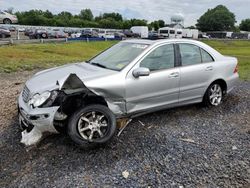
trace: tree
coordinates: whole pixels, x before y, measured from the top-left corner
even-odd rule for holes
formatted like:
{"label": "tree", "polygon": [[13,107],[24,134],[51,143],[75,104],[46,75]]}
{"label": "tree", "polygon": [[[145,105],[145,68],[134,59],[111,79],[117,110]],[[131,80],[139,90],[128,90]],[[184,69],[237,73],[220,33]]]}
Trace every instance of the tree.
{"label": "tree", "polygon": [[81,11],[79,15],[80,18],[84,20],[91,21],[92,21],[94,17],[93,16],[92,11],[89,9],[85,9],[81,10]]}
{"label": "tree", "polygon": [[102,15],[102,19],[106,19],[111,18],[115,20],[116,21],[123,21],[123,18],[121,14],[113,12],[114,13],[105,13]]}
{"label": "tree", "polygon": [[165,25],[165,24],[164,20],[158,20],[158,24],[160,28],[164,27]]}
{"label": "tree", "polygon": [[186,28],[190,29],[196,29],[196,27],[194,26],[190,26]]}
{"label": "tree", "polygon": [[130,22],[131,20],[131,25],[134,26],[147,26],[147,21],[143,19],[142,20],[140,19],[131,19]]}
{"label": "tree", "polygon": [[250,31],[250,19],[244,19],[246,20],[242,20],[239,26],[240,30],[246,31]]}
{"label": "tree", "polygon": [[227,7],[226,7],[222,5],[219,5],[213,9],[208,9],[208,11],[199,18],[196,25],[199,30],[204,31],[231,31],[235,28],[234,27],[235,22],[236,22],[234,13],[230,12]]}
{"label": "tree", "polygon": [[64,11],[60,13],[59,12],[58,17],[60,17],[60,18],[65,20],[66,18],[68,20],[72,18],[73,17],[71,13],[69,12]]}
{"label": "tree", "polygon": [[53,18],[54,15],[48,10],[47,10],[42,14],[47,18]]}

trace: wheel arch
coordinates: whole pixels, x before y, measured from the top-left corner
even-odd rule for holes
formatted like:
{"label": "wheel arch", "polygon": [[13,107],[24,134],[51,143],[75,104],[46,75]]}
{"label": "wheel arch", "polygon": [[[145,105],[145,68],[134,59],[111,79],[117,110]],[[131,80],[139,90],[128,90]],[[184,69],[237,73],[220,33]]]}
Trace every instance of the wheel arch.
{"label": "wheel arch", "polygon": [[227,92],[227,86],[228,88],[226,81],[224,79],[220,78],[215,80],[207,87],[211,86],[211,85],[216,83],[220,85],[222,89],[223,93],[224,96]]}
{"label": "wheel arch", "polygon": [[9,18],[4,18],[3,21],[4,25],[6,20],[10,21],[10,25],[12,22],[13,21]]}

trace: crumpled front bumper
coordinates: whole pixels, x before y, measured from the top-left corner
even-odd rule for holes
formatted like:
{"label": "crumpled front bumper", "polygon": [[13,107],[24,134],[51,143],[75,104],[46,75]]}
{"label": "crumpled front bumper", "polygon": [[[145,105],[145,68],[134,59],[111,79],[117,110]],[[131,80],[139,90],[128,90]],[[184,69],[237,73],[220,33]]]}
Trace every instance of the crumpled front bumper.
{"label": "crumpled front bumper", "polygon": [[19,124],[24,130],[22,133],[22,138],[21,142],[28,146],[31,145],[36,144],[42,137],[44,132],[54,133],[58,133],[53,124],[54,120],[54,117],[59,107],[38,108],[31,108],[28,104],[23,101],[22,95],[20,95],[18,99]]}

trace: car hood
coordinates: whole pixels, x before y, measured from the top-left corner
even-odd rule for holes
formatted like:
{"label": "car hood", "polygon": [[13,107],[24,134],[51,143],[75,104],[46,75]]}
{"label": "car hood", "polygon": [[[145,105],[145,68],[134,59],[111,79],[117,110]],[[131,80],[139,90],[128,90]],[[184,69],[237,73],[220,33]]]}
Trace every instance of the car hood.
{"label": "car hood", "polygon": [[115,71],[98,67],[84,62],[80,63],[70,64],[59,67],[49,69],[36,73],[31,79],[26,82],[26,85],[31,92],[32,93],[40,93],[49,90],[49,91],[60,88],[60,84],[61,86],[65,80],[72,74],[76,74],[87,87],[88,80],[89,81],[94,80],[99,78],[101,77],[110,76],[117,73],[117,71]]}

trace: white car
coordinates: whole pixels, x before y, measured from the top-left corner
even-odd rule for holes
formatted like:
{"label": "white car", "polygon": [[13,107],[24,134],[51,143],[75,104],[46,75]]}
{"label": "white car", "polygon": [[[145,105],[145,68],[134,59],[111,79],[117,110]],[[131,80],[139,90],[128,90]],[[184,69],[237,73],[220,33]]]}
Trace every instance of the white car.
{"label": "white car", "polygon": [[224,56],[209,46],[199,41],[179,39],[168,39],[166,40],[127,40],[119,43],[108,49],[86,62],[66,65],[39,72],[27,81],[18,101],[18,106],[20,125],[24,130],[22,134],[22,143],[29,145],[35,144],[42,138],[42,134],[49,132],[53,133],[62,130],[66,131],[73,141],[79,145],[86,148],[106,143],[112,138],[116,131],[116,120],[122,118],[133,118],[140,115],[164,109],[196,103],[203,103],[208,106],[216,106],[220,105],[225,95],[229,92],[237,85],[238,75],[237,58]]}
{"label": "white car", "polygon": [[16,16],[8,13],[4,11],[0,11],[0,23],[7,24],[19,23],[18,22],[18,20]]}

